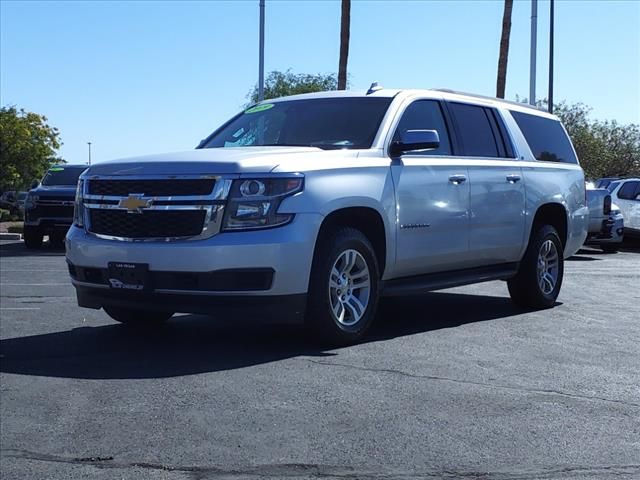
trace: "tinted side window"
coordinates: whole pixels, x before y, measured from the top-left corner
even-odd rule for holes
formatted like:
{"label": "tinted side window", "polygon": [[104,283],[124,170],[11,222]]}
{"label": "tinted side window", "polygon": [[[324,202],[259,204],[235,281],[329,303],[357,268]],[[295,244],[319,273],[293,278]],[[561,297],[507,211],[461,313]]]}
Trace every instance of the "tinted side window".
{"label": "tinted side window", "polygon": [[638,187],[640,186],[640,182],[634,181],[628,181],[630,182],[625,182],[618,192],[618,197],[621,199],[633,200],[636,198]]}
{"label": "tinted side window", "polygon": [[578,162],[573,150],[569,139],[559,121],[525,113],[519,112],[511,111],[512,115],[526,139],[536,159],[544,161],[550,161],[577,164]]}
{"label": "tinted side window", "polygon": [[[403,114],[395,133],[393,141],[399,140],[400,131],[420,129],[435,130],[439,133],[440,145],[438,149],[415,152],[413,154],[428,155],[451,155],[451,146],[448,132],[439,102],[434,100],[419,100],[409,105]],[[411,152],[406,154],[410,156]]]}
{"label": "tinted side window", "polygon": [[453,115],[458,128],[458,133],[460,136],[464,156],[500,157],[496,137],[485,108],[478,106],[456,103],[449,103],[450,109]]}

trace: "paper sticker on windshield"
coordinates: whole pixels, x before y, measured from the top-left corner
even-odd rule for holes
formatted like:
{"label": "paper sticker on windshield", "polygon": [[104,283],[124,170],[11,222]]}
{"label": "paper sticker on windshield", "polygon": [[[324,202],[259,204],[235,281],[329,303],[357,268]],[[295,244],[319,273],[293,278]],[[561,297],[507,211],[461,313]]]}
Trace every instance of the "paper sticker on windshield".
{"label": "paper sticker on windshield", "polygon": [[276,105],[274,104],[261,104],[250,108],[246,110],[245,111],[246,114],[256,113],[267,110],[272,108]]}
{"label": "paper sticker on windshield", "polygon": [[64,168],[62,167],[54,167],[49,169],[50,172],[57,172],[64,171]]}

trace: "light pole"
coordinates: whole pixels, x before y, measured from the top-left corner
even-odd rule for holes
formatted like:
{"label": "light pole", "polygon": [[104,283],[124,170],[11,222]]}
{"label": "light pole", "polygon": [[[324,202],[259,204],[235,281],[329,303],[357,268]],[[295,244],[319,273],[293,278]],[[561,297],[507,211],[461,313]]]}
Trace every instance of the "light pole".
{"label": "light pole", "polygon": [[548,109],[549,113],[553,113],[553,86],[554,64],[554,0],[550,0],[550,21],[549,54],[549,71],[548,104]]}
{"label": "light pole", "polygon": [[264,98],[264,36],[265,14],[265,0],[259,0],[259,69],[258,92],[258,101],[262,101]]}
{"label": "light pole", "polygon": [[88,165],[91,165],[91,146],[92,142],[88,141],[90,142],[87,142],[88,146]]}
{"label": "light pole", "polygon": [[530,82],[529,103],[534,106],[536,105],[535,99],[536,85],[536,59],[537,37],[537,0],[531,0],[531,35],[530,58]]}

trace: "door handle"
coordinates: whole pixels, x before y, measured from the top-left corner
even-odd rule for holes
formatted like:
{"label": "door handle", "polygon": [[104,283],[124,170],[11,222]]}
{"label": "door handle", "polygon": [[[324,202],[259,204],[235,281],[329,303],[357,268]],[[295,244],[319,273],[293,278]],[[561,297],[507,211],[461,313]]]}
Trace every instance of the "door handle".
{"label": "door handle", "polygon": [[449,176],[449,182],[453,183],[454,185],[458,185],[464,183],[467,179],[465,175],[460,174],[457,174]]}
{"label": "door handle", "polygon": [[521,176],[516,174],[510,174],[512,175],[507,175],[506,178],[507,182],[514,184],[515,183],[521,180]]}

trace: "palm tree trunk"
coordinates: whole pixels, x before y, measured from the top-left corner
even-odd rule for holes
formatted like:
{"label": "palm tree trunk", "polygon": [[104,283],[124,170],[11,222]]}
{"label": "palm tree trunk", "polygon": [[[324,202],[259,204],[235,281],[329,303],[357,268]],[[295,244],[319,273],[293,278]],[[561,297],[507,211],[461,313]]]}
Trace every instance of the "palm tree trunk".
{"label": "palm tree trunk", "polygon": [[347,65],[349,48],[350,28],[350,18],[351,0],[342,0],[341,19],[340,42],[340,51],[338,77],[338,90],[345,90],[347,82]]}
{"label": "palm tree trunk", "polygon": [[498,63],[496,96],[499,98],[504,98],[505,94],[506,77],[511,25],[511,18],[512,14],[513,0],[505,0],[504,5],[504,9],[502,25],[502,33],[500,43],[499,59]]}

